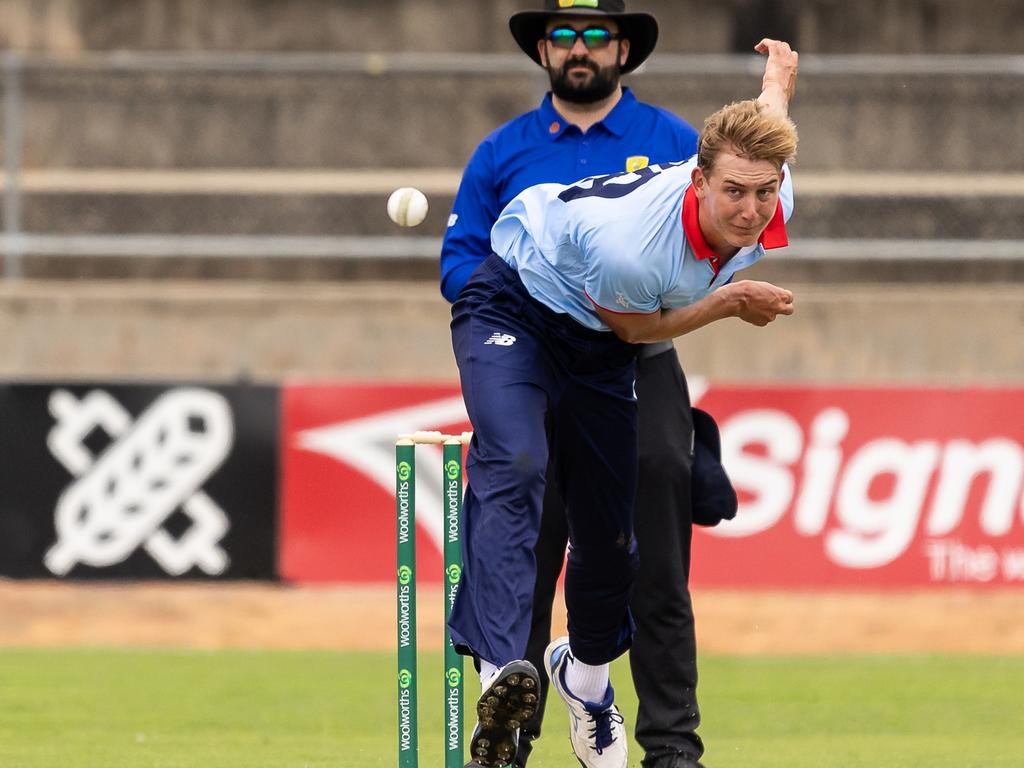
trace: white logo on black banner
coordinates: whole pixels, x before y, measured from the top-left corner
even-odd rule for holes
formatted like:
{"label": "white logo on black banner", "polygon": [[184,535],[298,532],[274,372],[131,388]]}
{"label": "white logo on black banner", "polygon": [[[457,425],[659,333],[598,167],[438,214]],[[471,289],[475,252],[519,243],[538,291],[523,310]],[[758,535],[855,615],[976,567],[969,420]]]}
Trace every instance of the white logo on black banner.
{"label": "white logo on black banner", "polygon": [[[61,495],[55,511],[56,542],[45,555],[45,566],[56,575],[64,575],[79,563],[101,568],[122,562],[141,546],[168,574],[179,575],[196,566],[209,575],[220,575],[228,565],[227,553],[218,545],[230,526],[226,514],[200,487],[227,457],[233,442],[233,424],[230,407],[222,395],[203,389],[175,389],[161,396],[133,424],[129,413],[107,392],[95,389],[79,400],[66,390],[53,391],[48,404],[56,423],[46,439],[50,451],[76,479]],[[169,517],[179,509],[190,519],[190,527],[177,539],[162,528]],[[99,428],[114,442],[96,458],[82,441]]]}

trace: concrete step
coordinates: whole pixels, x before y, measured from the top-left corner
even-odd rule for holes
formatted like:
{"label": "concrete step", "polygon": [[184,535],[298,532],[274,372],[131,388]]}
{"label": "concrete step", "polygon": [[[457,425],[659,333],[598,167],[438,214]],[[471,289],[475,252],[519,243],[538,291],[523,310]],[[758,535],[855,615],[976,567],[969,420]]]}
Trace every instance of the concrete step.
{"label": "concrete step", "polygon": [[[195,280],[200,281],[241,281],[253,283],[364,283],[374,281],[415,281],[426,284],[437,284],[438,260],[415,256],[382,259],[372,255],[338,257],[316,255],[318,248],[310,247],[304,256],[300,245],[298,254],[281,257],[237,255],[226,256],[191,253],[188,247],[179,248],[180,254],[123,254],[120,248],[112,247],[106,253],[88,254],[26,255],[19,260],[18,278],[40,281],[76,281],[101,280],[122,282]],[[104,251],[102,246],[92,250]]]}
{"label": "concrete step", "polygon": [[[450,310],[432,284],[401,282],[342,285],[261,283],[46,281],[0,281],[0,378],[10,379],[279,381],[285,378],[395,379],[457,381],[449,334]],[[945,285],[794,285],[797,313],[760,329],[734,319],[722,321],[680,340],[678,346],[687,374],[736,381],[906,382],[950,385],[1019,384],[1024,357],[1019,330],[1024,311],[1024,287]]]}
{"label": "concrete step", "polygon": [[[23,230],[30,232],[70,234],[97,233],[153,233],[274,235],[393,235],[401,230],[385,215],[386,197],[378,194],[337,196],[241,195],[170,195],[158,196],[113,194],[101,195],[28,195],[23,202]],[[839,195],[801,197],[790,230],[793,237],[840,238],[882,237],[887,238],[937,238],[986,239],[1015,237],[1024,238],[1024,198],[891,197],[884,195],[851,198]],[[451,195],[433,196],[426,220],[417,229],[418,234],[442,236],[452,204]]]}
{"label": "concrete step", "polygon": [[[386,195],[246,195],[154,195],[113,193],[102,195],[58,194],[29,194],[22,202],[22,227],[24,231],[59,234],[114,233],[143,234],[149,233],[280,235],[356,235],[395,234],[401,230],[386,215]],[[426,220],[417,229],[419,233],[439,236],[444,231],[452,202],[450,195],[432,197]]]}
{"label": "concrete step", "polygon": [[[540,7],[539,0],[267,0],[136,0],[2,0],[5,23],[0,28],[0,47],[68,53],[90,50],[272,50],[335,51],[375,49],[389,51],[515,51],[505,23],[515,10]],[[629,7],[654,13],[661,23],[661,51],[720,53],[746,49],[766,34],[795,40],[804,52],[927,52],[936,53],[1017,52],[1024,49],[1024,10],[1013,0],[859,0],[853,3],[824,0],[638,0]]]}
{"label": "concrete step", "polygon": [[[210,71],[210,61],[189,68],[178,61],[151,60],[111,72],[105,63],[94,68],[54,67],[29,68],[24,75],[24,163],[27,168],[92,167],[149,168],[200,168],[219,167],[287,169],[462,166],[482,137],[506,120],[537,105],[547,83],[521,56],[506,60],[488,56],[478,60],[362,57],[278,62],[287,71]],[[1024,117],[1024,59],[1000,60],[815,60],[801,59],[801,78],[793,115],[801,130],[800,167],[806,169],[1024,172],[1024,142],[1017,140]],[[631,79],[639,96],[677,112],[695,124],[728,101],[752,96],[759,91],[759,63],[754,57],[705,59],[663,57],[662,63]],[[237,68],[256,63],[233,60]]]}
{"label": "concrete step", "polygon": [[[121,235],[23,235],[0,238],[5,276],[35,279],[106,279],[123,281],[192,279],[213,280],[345,282],[415,280],[437,285],[439,237],[402,236],[342,237]],[[789,248],[774,252],[745,276],[780,283],[951,283],[1024,284],[1024,247],[1019,240],[918,240],[863,238],[850,240],[795,238]]]}
{"label": "concrete step", "polygon": [[308,70],[285,73],[246,73],[198,71],[154,72],[61,69],[29,70],[24,74],[24,165],[29,168],[67,167],[173,168],[234,167],[294,168],[459,165],[467,160],[476,143],[499,123],[536,103],[544,91],[541,76],[529,70],[492,76],[458,75],[435,76],[431,72],[374,74],[342,67],[334,72]]}
{"label": "concrete step", "polygon": [[[382,175],[393,181],[389,187],[371,183],[365,191],[343,185],[344,174],[338,173],[338,194],[295,187],[277,192],[252,173],[252,183],[232,189],[228,186],[198,191],[156,192],[139,188],[121,192],[117,188],[74,190],[54,188],[41,191],[28,184],[22,200],[21,230],[34,233],[69,234],[322,235],[370,236],[407,234],[386,216],[386,199],[391,189],[404,184],[416,186],[420,174],[395,172]],[[967,178],[961,183],[949,175],[916,174],[903,177],[901,187],[894,175],[825,175],[802,171],[796,168],[797,210],[790,227],[793,238],[1024,239],[1024,176],[991,176]],[[430,206],[424,223],[412,231],[415,235],[440,237],[445,230],[460,172],[453,170],[444,174],[446,186],[427,187]],[[64,174],[72,182],[75,174]]]}

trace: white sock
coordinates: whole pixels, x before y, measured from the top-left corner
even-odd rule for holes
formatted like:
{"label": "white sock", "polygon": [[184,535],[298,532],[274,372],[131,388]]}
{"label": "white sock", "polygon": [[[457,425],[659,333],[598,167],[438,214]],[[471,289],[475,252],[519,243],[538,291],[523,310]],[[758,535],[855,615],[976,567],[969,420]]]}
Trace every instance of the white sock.
{"label": "white sock", "polygon": [[480,659],[480,669],[481,691],[486,690],[492,679],[499,672],[499,667],[492,663],[482,659]]}
{"label": "white sock", "polygon": [[609,664],[588,665],[572,657],[571,656],[565,670],[565,681],[568,688],[574,695],[586,702],[597,703],[603,700],[609,684]]}

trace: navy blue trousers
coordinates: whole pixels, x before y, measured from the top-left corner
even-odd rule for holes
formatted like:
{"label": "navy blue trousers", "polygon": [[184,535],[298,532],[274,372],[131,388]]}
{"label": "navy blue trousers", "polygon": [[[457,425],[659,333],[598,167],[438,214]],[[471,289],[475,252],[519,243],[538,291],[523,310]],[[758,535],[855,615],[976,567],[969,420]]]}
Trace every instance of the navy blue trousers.
{"label": "navy blue trousers", "polygon": [[540,527],[549,450],[554,451],[567,511],[570,542],[565,581],[570,643],[575,657],[588,664],[607,663],[629,649],[634,628],[628,605],[638,562],[632,519],[637,473],[637,413],[634,387],[636,346],[622,341],[614,333],[593,331],[531,299],[515,271],[493,254],[479,267],[453,306],[451,330],[464,399],[474,431],[466,464],[468,481],[463,510],[463,573],[449,625],[458,650],[500,665],[525,657],[531,627],[536,568],[534,549]]}

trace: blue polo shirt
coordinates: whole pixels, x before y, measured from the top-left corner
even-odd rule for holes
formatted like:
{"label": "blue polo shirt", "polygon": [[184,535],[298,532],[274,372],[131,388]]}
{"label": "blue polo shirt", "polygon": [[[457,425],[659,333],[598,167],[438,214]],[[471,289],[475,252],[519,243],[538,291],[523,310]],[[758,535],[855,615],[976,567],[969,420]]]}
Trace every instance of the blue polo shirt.
{"label": "blue polo shirt", "polygon": [[584,133],[558,115],[548,92],[539,107],[501,126],[481,142],[466,167],[443,240],[440,265],[442,294],[452,303],[478,265],[492,252],[490,230],[505,206],[525,188],[542,183],[569,184],[585,177],[637,170],[649,165],[689,159],[696,151],[697,131],[683,120],[664,109],[638,101],[630,89],[624,87],[622,97],[609,114]]}

